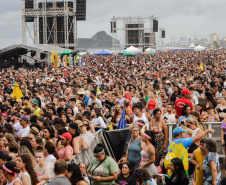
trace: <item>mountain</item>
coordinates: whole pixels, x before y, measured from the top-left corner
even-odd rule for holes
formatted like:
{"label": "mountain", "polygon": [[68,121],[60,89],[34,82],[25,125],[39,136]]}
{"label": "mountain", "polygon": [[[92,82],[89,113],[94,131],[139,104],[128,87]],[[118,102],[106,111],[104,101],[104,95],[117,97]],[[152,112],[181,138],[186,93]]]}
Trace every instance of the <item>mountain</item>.
{"label": "mountain", "polygon": [[[113,38],[104,31],[99,31],[101,32],[97,32],[92,38],[79,38],[78,40],[78,44],[79,48],[89,49],[92,48],[108,49],[112,48],[112,42]],[[116,42],[119,43],[119,41]]]}

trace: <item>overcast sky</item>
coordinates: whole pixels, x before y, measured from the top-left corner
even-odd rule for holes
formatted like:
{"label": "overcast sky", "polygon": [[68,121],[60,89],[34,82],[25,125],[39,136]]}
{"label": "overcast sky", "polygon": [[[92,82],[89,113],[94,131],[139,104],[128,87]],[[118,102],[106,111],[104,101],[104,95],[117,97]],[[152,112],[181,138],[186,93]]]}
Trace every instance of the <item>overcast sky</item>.
{"label": "overcast sky", "polygon": [[[221,38],[226,35],[226,17],[225,13],[226,7],[226,0],[160,0],[156,1],[146,0],[87,0],[87,20],[78,23],[78,34],[79,38],[89,38],[99,31],[105,31],[110,34],[110,19],[114,16],[118,17],[131,16],[152,16],[158,17],[159,23],[159,27],[165,28],[166,32],[166,37],[165,41],[166,43],[170,42],[172,36],[176,36],[178,37],[188,35],[202,37],[208,36],[211,33],[216,32]],[[0,14],[0,48],[11,45],[21,43],[22,41],[21,34],[22,36],[21,25],[21,0],[0,0],[0,5],[1,9]]]}

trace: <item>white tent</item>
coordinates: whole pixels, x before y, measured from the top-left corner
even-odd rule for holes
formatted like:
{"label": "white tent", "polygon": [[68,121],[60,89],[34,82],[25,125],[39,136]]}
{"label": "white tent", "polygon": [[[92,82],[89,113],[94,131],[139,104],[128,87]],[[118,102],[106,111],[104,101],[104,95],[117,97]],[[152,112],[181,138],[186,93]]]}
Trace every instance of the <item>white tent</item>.
{"label": "white tent", "polygon": [[195,47],[194,50],[195,51],[201,51],[205,50],[205,47],[204,47],[200,45],[199,45]]}
{"label": "white tent", "polygon": [[130,53],[135,54],[139,53],[141,51],[139,49],[132,46],[131,46],[125,50]]}
{"label": "white tent", "polygon": [[152,48],[148,48],[144,51],[147,52],[156,52],[156,50]]}
{"label": "white tent", "polygon": [[191,48],[195,48],[195,47],[194,43],[190,43],[192,44],[188,47]]}

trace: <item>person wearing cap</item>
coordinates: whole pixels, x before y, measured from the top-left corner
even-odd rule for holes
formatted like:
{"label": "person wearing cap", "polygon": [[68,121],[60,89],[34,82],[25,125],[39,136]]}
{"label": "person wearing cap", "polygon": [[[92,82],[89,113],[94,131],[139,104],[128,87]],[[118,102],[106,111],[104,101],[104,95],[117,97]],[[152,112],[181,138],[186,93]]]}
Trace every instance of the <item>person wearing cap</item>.
{"label": "person wearing cap", "polygon": [[21,128],[17,135],[17,139],[21,141],[23,138],[27,137],[30,132],[29,119],[27,116],[23,116],[19,118],[20,122],[21,127],[22,125],[22,130]]}
{"label": "person wearing cap", "polygon": [[34,101],[33,99],[31,103],[33,108],[34,108],[33,112],[36,116],[40,117],[40,109],[38,100],[34,99]]}
{"label": "person wearing cap", "polygon": [[[186,138],[186,130],[181,127],[176,127],[173,131],[174,140],[170,143],[167,149],[167,152],[172,152],[176,155],[174,156],[177,157],[181,159],[183,163],[187,176],[188,174],[188,148],[195,142],[196,142],[201,139],[209,133],[213,134],[214,132],[214,130],[212,129],[208,129],[204,131],[202,131],[194,136],[189,138]],[[168,169],[166,169],[169,176],[171,176],[172,172]]]}
{"label": "person wearing cap", "polygon": [[63,147],[59,152],[58,150],[59,159],[63,159],[67,161],[70,161],[73,155],[73,149],[70,144],[70,143],[72,139],[72,137],[70,133],[67,132],[65,133],[64,134],[60,136],[61,140],[61,144]]}
{"label": "person wearing cap", "polygon": [[180,118],[178,117],[182,116],[182,108],[185,107],[183,106],[187,104],[191,107],[191,111],[193,111],[193,107],[192,103],[189,99],[191,94],[193,93],[191,92],[187,89],[183,89],[182,92],[181,91],[183,97],[175,101],[175,109],[177,114],[177,118]]}
{"label": "person wearing cap", "polygon": [[12,113],[11,118],[14,134],[15,138],[16,137],[20,129],[22,129],[22,126],[20,124],[20,119],[19,121],[20,115],[18,112],[13,112],[15,113]]}

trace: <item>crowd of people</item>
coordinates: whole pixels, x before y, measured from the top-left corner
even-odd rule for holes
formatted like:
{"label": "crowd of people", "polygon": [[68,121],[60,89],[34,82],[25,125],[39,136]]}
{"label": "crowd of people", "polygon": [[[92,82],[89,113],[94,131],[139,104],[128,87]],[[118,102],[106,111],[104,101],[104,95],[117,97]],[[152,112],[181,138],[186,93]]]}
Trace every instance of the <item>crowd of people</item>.
{"label": "crowd of people", "polygon": [[[84,185],[90,184],[97,185],[110,185],[114,184],[125,185],[149,185],[174,184],[217,185],[226,183],[222,178],[216,140],[206,138],[208,133],[213,134],[214,130],[206,128],[204,122],[221,122],[221,143],[225,152],[226,130],[226,50],[205,52],[179,51],[157,53],[153,55],[141,55],[127,58],[123,55],[106,56],[86,55],[81,56],[83,65],[57,69],[43,65],[39,68],[20,68],[15,70],[13,66],[0,72],[0,185],[33,185],[45,183],[55,185],[61,184]],[[76,164],[70,162],[74,155],[78,155],[81,150],[89,149],[98,131],[115,130],[127,127],[132,132],[125,155],[118,161],[109,156],[103,144],[99,143],[94,149],[93,153],[94,157],[88,165],[84,163]],[[12,94],[15,83],[19,84],[23,97],[16,99],[12,98]],[[168,138],[169,132],[167,124],[175,123],[175,127],[173,131],[173,141],[169,143]]]}

